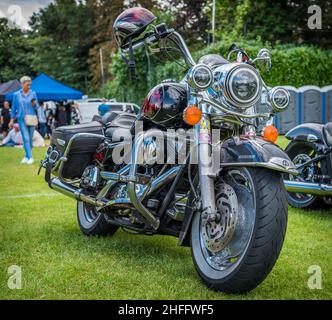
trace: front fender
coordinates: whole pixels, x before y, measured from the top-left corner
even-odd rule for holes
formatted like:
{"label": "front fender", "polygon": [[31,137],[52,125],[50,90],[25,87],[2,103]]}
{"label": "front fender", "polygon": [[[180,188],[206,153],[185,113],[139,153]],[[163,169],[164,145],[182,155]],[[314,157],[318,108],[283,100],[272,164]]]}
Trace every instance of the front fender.
{"label": "front fender", "polygon": [[297,175],[297,171],[296,168],[286,153],[277,145],[266,141],[261,138],[234,137],[226,140],[222,145],[221,152],[221,169],[224,167],[263,167],[275,171]]}

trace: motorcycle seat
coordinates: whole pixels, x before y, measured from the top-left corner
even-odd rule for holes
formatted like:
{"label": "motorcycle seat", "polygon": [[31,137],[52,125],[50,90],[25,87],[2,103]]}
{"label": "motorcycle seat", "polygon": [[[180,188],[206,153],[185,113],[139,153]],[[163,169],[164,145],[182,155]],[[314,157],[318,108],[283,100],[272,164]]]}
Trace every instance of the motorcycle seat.
{"label": "motorcycle seat", "polygon": [[323,128],[323,133],[325,141],[327,144],[332,146],[332,122],[330,122],[326,124]]}
{"label": "motorcycle seat", "polygon": [[121,112],[115,111],[117,112],[110,112],[101,119],[97,117],[94,117],[94,121],[87,123],[77,125],[65,126],[59,127],[53,130],[52,134],[51,143],[56,145],[61,152],[65,152],[64,151],[69,141],[75,134],[82,133],[89,133],[94,134],[103,135],[103,127],[105,130],[105,136],[112,139],[116,131],[116,139],[118,135],[127,137],[130,133],[130,131],[136,119],[136,115],[131,113]]}
{"label": "motorcycle seat", "polygon": [[[137,118],[138,117],[134,114],[123,112],[113,112],[113,114],[109,116],[108,120],[111,119],[111,121],[107,121],[105,125],[106,129],[105,132],[105,136],[112,139],[115,142],[120,141],[124,138],[127,140],[132,140],[132,136],[131,131]],[[103,119],[103,120],[107,120],[105,119],[106,114]]]}

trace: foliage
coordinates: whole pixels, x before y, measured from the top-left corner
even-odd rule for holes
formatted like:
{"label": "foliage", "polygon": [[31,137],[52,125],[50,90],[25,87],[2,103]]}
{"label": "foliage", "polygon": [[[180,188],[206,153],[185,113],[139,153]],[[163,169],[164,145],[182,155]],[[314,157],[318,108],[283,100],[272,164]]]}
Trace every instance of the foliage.
{"label": "foliage", "polygon": [[[331,24],[332,18],[332,10],[331,1],[321,0],[295,0],[291,1],[285,0],[272,1],[268,0],[219,0],[217,3],[217,38],[221,38],[226,34],[233,33],[244,36],[248,39],[255,39],[259,35],[264,41],[268,41],[274,44],[278,41],[285,43],[298,43],[313,44],[322,47],[332,47],[332,28]],[[319,5],[322,10],[322,30],[310,30],[308,26],[308,19],[312,14],[308,13],[308,8],[312,5]]]}
{"label": "foliage", "polygon": [[[209,47],[204,51],[198,50],[207,44],[211,27],[211,7],[212,1],[208,0],[97,0],[55,0],[47,7],[34,14],[30,21],[31,31],[25,34],[18,29],[9,29],[6,25],[6,20],[0,20],[0,82],[8,81],[26,74],[34,76],[41,72],[46,72],[58,79],[89,94],[99,92],[118,97],[140,101],[152,85],[165,78],[181,79],[185,71],[175,63],[160,63],[156,55],[151,58],[153,71],[147,76],[148,65],[143,51],[137,58],[137,72],[140,80],[134,85],[129,82],[127,69],[115,54],[117,49],[111,28],[118,14],[126,8],[140,5],[153,11],[158,18],[157,23],[165,22],[183,35],[191,49],[198,56],[209,50],[226,54],[227,48],[234,39],[242,43],[245,49],[249,44],[256,54],[261,43],[256,38],[273,45],[275,69],[266,77],[273,82],[288,82],[296,85],[310,82],[318,84],[326,83],[331,70],[325,68],[331,64],[327,60],[331,53],[310,47],[294,47],[299,43],[327,48],[332,47],[331,38],[332,27],[328,28],[332,20],[331,1],[315,0],[274,1],[260,0],[217,0],[217,20],[216,37],[218,41],[215,47]],[[323,31],[310,31],[307,25],[309,15],[307,11],[310,4],[319,4],[323,11]],[[284,59],[291,61],[299,59],[300,53],[302,62],[293,66],[298,74],[280,71],[285,69]],[[101,73],[100,48],[103,54],[104,82]],[[283,51],[281,44],[294,43]],[[106,82],[105,86],[98,90]]]}
{"label": "foliage", "polygon": [[29,60],[27,56],[29,49],[28,43],[26,38],[22,34],[20,29],[13,29],[8,27],[6,19],[0,19],[0,83],[8,81],[14,79],[19,79],[22,75],[26,74],[31,75]]}
{"label": "foliage", "polygon": [[88,57],[89,49],[93,43],[90,34],[92,33],[94,21],[92,11],[86,6],[81,3],[74,0],[57,0],[41,11],[33,16],[30,23],[32,30],[29,36],[29,41],[32,51],[30,55],[32,68],[39,72],[44,71],[60,81],[86,91],[87,89],[86,84],[88,77]]}
{"label": "foliage", "polygon": [[[210,28],[210,15],[206,14],[209,12],[211,1],[209,0],[171,0],[165,1],[168,5],[163,5],[163,1],[159,1],[159,5],[164,11],[168,11],[172,12],[174,17],[171,26],[182,33],[189,43],[195,43],[206,43],[208,40],[208,32]],[[160,18],[159,22],[163,22]]]}

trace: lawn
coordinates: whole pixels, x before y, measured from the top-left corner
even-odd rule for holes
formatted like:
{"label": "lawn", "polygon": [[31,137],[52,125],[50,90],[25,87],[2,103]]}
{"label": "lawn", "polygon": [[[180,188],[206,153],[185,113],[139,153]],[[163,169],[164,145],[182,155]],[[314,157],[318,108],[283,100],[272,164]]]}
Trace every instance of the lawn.
{"label": "lawn", "polygon": [[[0,156],[0,299],[332,299],[332,211],[305,211],[289,208],[289,221],[285,244],[277,264],[266,280],[257,288],[246,295],[228,295],[208,290],[198,277],[191,260],[189,248],[178,247],[176,238],[161,236],[135,236],[119,231],[111,238],[87,238],[80,233],[76,220],[75,209],[75,202],[49,189],[42,176],[37,176],[37,165],[29,166],[19,164],[24,152],[21,149],[1,149]],[[321,266],[323,281],[321,290],[308,289],[308,268],[313,265]],[[12,290],[8,288],[8,268],[12,265],[20,266],[22,271],[22,290]],[[43,158],[44,149],[34,150],[34,155],[37,160]],[[281,145],[286,146],[286,140],[280,140]]]}

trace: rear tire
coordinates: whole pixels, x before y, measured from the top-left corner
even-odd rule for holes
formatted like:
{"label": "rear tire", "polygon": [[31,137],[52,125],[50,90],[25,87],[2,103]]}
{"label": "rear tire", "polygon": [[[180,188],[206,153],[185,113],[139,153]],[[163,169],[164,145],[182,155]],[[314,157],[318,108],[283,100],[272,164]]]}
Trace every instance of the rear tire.
{"label": "rear tire", "polygon": [[[287,217],[288,209],[285,191],[282,178],[280,174],[263,169],[240,169],[246,172],[251,181],[253,202],[254,203],[253,220],[250,235],[241,255],[233,264],[231,259],[227,260],[220,269],[211,265],[204,254],[206,248],[202,242],[201,227],[201,212],[194,213],[191,230],[191,249],[193,261],[196,269],[203,282],[210,288],[215,290],[233,294],[241,294],[249,292],[260,284],[267,276],[271,271],[279,256],[284,241],[287,225]],[[246,201],[239,196],[238,201],[239,211],[242,215],[248,212]],[[227,249],[238,246],[238,242],[232,243],[230,241],[229,246],[216,254],[220,256],[227,255],[232,256]],[[238,241],[240,225],[237,223],[232,241]],[[239,220],[247,222],[242,218]],[[212,258],[216,257],[212,254]]]}
{"label": "rear tire", "polygon": [[[287,192],[287,200],[290,205],[295,208],[306,209],[328,209],[332,206],[328,204],[323,200],[325,199],[315,196],[311,195],[291,193]],[[292,161],[301,154],[306,155],[312,155],[316,153],[312,146],[308,143],[301,143],[296,141],[292,141],[287,147],[285,151],[289,157]],[[292,176],[285,175],[285,179],[289,180]]]}
{"label": "rear tire", "polygon": [[89,206],[82,202],[77,202],[77,218],[80,229],[84,235],[89,236],[96,236],[103,237],[107,236],[112,235],[118,230],[118,226],[115,226],[108,223],[103,213],[98,213],[93,206]]}

